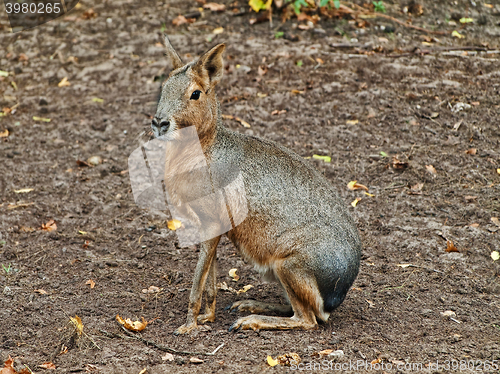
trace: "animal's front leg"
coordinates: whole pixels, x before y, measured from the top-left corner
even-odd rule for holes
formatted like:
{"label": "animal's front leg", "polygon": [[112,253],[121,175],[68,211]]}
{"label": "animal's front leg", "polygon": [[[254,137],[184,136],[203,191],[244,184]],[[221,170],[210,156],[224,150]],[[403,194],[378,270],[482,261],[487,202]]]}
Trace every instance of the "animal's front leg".
{"label": "animal's front leg", "polygon": [[198,316],[198,323],[213,322],[215,319],[216,297],[217,290],[216,283],[216,255],[215,253],[212,261],[205,287],[205,301],[206,305],[204,314]]}
{"label": "animal's front leg", "polygon": [[174,333],[176,335],[188,333],[197,327],[197,320],[201,305],[202,295],[209,272],[216,253],[216,248],[220,239],[220,236],[201,243],[200,248],[200,252],[193,280],[193,284],[190,295],[188,311],[186,323],[178,328]]}

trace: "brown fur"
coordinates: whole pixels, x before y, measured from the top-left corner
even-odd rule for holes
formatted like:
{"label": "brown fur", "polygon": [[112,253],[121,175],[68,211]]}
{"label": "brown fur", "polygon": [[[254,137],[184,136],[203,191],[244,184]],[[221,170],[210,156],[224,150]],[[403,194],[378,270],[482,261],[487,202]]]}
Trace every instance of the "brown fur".
{"label": "brown fur", "polygon": [[[222,54],[225,48],[223,44],[217,45],[195,61],[185,66],[166,38],[167,51],[175,69],[164,84],[155,119],[170,124],[166,135],[173,134],[176,129],[195,125],[199,137],[203,153],[212,172],[225,165],[237,165],[243,179],[245,199],[240,199],[235,195],[226,197],[233,229],[226,234],[247,261],[251,262],[265,277],[276,280],[282,284],[291,306],[281,306],[248,300],[232,304],[231,310],[261,312],[270,311],[282,313],[294,312],[291,318],[252,315],[238,319],[229,329],[317,329],[317,319],[326,320],[333,309],[340,305],[358,272],[361,246],[356,227],[346,209],[326,179],[299,156],[278,144],[255,137],[238,134],[223,127],[219,107],[214,88],[221,78],[223,70]],[[200,323],[215,320],[216,276],[215,259],[219,236],[200,244],[200,253],[193,280],[186,323],[176,330],[176,334],[188,333]],[[248,212],[246,219],[237,226],[233,222],[240,212]],[[206,301],[205,314],[200,315],[202,295],[204,290]],[[202,92],[198,100],[189,99],[196,89]],[[160,130],[153,128],[159,136]]]}

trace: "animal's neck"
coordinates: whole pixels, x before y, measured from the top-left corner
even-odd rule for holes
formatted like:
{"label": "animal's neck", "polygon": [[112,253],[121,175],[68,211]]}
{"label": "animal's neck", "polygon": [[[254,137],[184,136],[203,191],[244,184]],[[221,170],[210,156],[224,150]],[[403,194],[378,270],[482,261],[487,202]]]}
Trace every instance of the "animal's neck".
{"label": "animal's neck", "polygon": [[215,142],[218,132],[222,126],[222,118],[221,114],[220,103],[215,96],[214,104],[208,109],[211,113],[209,121],[205,127],[203,132],[198,134],[199,136],[202,149],[205,154],[209,153],[211,148]]}

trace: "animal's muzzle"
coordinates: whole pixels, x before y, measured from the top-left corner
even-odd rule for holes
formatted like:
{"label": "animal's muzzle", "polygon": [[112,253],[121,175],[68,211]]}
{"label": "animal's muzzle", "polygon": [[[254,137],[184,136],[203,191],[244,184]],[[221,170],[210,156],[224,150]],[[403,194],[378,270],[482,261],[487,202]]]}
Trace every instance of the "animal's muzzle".
{"label": "animal's muzzle", "polygon": [[152,121],[151,126],[154,133],[156,137],[159,137],[167,133],[170,123],[169,121],[163,120],[156,118],[155,117]]}

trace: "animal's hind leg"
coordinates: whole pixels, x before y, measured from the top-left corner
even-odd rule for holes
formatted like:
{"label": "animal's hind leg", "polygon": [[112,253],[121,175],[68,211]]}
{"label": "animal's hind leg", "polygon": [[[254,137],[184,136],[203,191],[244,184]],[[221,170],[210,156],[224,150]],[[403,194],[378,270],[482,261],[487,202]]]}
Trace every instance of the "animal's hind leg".
{"label": "animal's hind leg", "polygon": [[299,260],[292,258],[288,258],[276,265],[275,272],[279,280],[287,293],[294,314],[291,318],[285,317],[263,316],[253,314],[245,317],[240,318],[231,326],[229,330],[240,329],[266,330],[281,329],[317,329],[316,313],[325,318],[328,318],[322,309],[322,299],[313,275],[305,269],[303,263]]}
{"label": "animal's hind leg", "polygon": [[206,283],[205,290],[205,301],[206,305],[204,314],[198,316],[198,323],[213,322],[215,319],[216,297],[217,292],[216,281],[216,253],[213,258]]}
{"label": "animal's hind leg", "polygon": [[293,315],[292,305],[276,304],[260,302],[255,300],[240,300],[242,301],[237,301],[228,307],[226,309],[232,312],[236,310],[240,312],[248,311],[252,313],[265,313],[272,312],[285,315]]}

